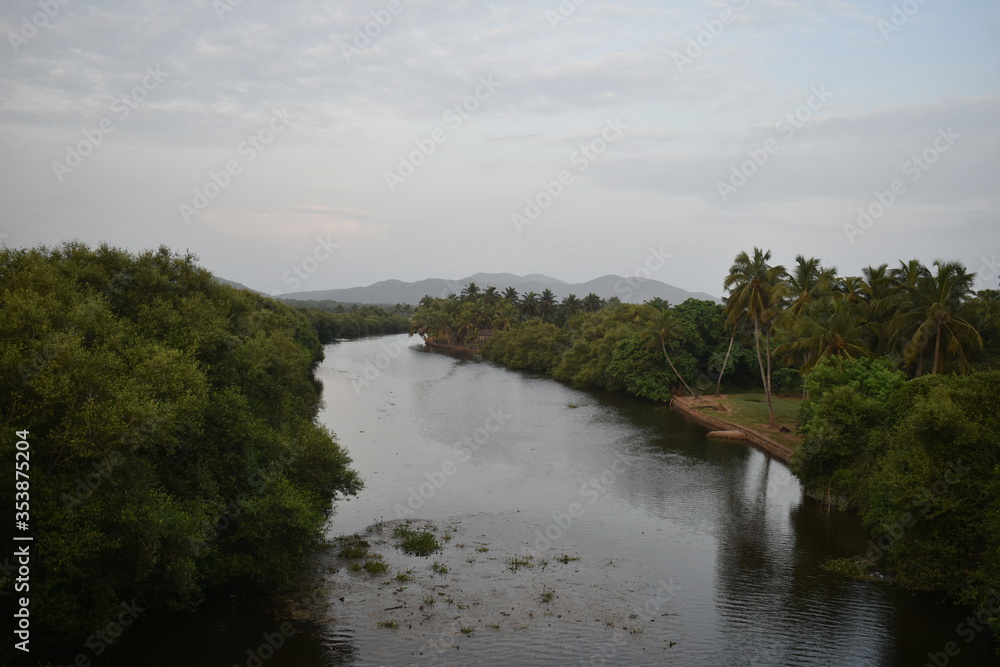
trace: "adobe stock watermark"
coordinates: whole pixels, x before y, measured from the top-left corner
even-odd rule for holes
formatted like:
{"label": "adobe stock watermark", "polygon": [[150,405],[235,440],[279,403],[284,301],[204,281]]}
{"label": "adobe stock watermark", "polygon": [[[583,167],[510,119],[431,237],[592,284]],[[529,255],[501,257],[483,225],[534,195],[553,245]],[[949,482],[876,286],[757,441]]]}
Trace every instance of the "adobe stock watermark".
{"label": "adobe stock watermark", "polygon": [[15,54],[42,30],[50,27],[50,21],[58,15],[62,7],[68,4],[72,0],[40,0],[37,4],[41,11],[34,12],[30,17],[26,16],[22,17],[21,27],[18,33],[8,33],[9,42]]}
{"label": "adobe stock watermark", "polygon": [[402,0],[390,0],[384,9],[370,11],[370,18],[361,26],[356,27],[353,33],[353,37],[350,42],[341,41],[340,48],[348,64],[353,56],[360,55],[361,51],[367,48],[381,35],[383,30],[389,27],[393,20],[404,8]]}
{"label": "adobe stock watermark", "polygon": [[[956,625],[955,632],[968,645],[974,641],[978,633],[988,631],[988,625],[991,619],[1000,615],[1000,591],[991,588],[989,600],[973,614]],[[939,650],[927,653],[928,660],[923,667],[946,667],[951,663],[951,659],[960,655],[962,648],[956,641],[949,641]]]}
{"label": "adobe stock watermark", "polygon": [[488,410],[488,416],[482,425],[453,445],[452,452],[458,458],[457,462],[451,458],[444,460],[438,469],[425,471],[423,476],[427,479],[416,486],[406,489],[409,493],[405,506],[396,502],[393,508],[398,519],[402,519],[414,514],[444,486],[449,478],[453,477],[459,468],[459,464],[467,462],[472,459],[474,453],[479,451],[512,417],[504,412],[503,408],[499,406]]}
{"label": "adobe stock watermark", "polygon": [[978,282],[981,289],[1000,289],[1000,285],[998,285],[998,277],[1000,277],[1000,260],[999,262],[995,253],[990,259],[985,256],[981,258],[982,263],[977,274]]}
{"label": "adobe stock watermark", "polygon": [[627,302],[641,286],[644,283],[651,279],[652,274],[660,270],[673,255],[664,251],[662,245],[658,247],[649,246],[647,259],[628,276],[622,280],[617,281],[614,286],[615,293],[620,296],[621,300]]}
{"label": "adobe stock watermark", "polygon": [[[867,205],[858,208],[858,217],[854,223],[845,223],[843,227],[846,237],[851,244],[855,244],[855,239],[873,226],[909,189],[903,179],[894,179],[885,190],[877,190],[873,192],[874,200]],[[938,128],[937,136],[929,146],[919,153],[914,154],[901,165],[902,174],[909,177],[910,183],[916,183],[961,137],[949,127],[945,129]]]}
{"label": "adobe stock watermark", "polygon": [[[449,135],[448,130],[440,126],[434,128],[425,138],[412,140],[416,148],[405,155],[399,154],[396,170],[392,171],[386,170],[383,175],[389,191],[393,192],[410,177],[437,151],[438,146],[447,142]],[[478,77],[478,83],[472,94],[445,110],[442,115],[443,122],[453,131],[458,129],[473,113],[479,109],[481,104],[489,99],[502,84],[494,80],[493,74]]]}
{"label": "adobe stock watermark", "polygon": [[[694,37],[688,37],[687,46],[682,53],[676,51],[671,54],[679,73],[683,73],[684,68],[692,64],[706,52],[725,31],[727,26],[733,23],[736,19],[736,15],[732,9],[727,8],[723,10],[715,17],[702,21],[703,30],[699,31]],[[751,4],[751,0],[736,0],[735,4],[738,11],[745,11]]]}
{"label": "adobe stock watermark", "polygon": [[263,642],[255,649],[251,648],[246,651],[247,659],[241,663],[235,663],[232,667],[262,667],[265,662],[273,657],[285,644],[287,639],[293,636],[296,632],[290,621],[285,621],[279,627],[279,632],[266,632],[261,635]]}
{"label": "adobe stock watermark", "polygon": [[244,0],[213,0],[212,6],[220,22],[224,20],[227,14],[231,13],[236,10],[236,8],[242,5]]}
{"label": "adobe stock watermark", "polygon": [[211,202],[217,198],[232,182],[234,177],[242,173],[243,167],[256,159],[259,153],[269,146],[277,137],[288,129],[294,117],[285,108],[274,109],[271,117],[265,126],[240,143],[235,151],[242,160],[230,159],[219,172],[209,170],[208,178],[202,186],[194,188],[191,204],[182,203],[177,207],[185,224],[190,224],[193,217],[207,209]]}
{"label": "adobe stock watermark", "polygon": [[[518,234],[524,234],[524,228],[534,223],[575,181],[575,176],[568,168],[558,172],[551,181],[544,180],[540,182],[540,190],[533,196],[525,197],[525,207],[519,212],[514,210],[509,217]],[[604,128],[594,137],[585,143],[579,144],[577,149],[570,154],[569,161],[578,173],[582,173],[605,154],[609,147],[619,139],[628,127],[616,116],[613,120],[606,119]]]}
{"label": "adobe stock watermark", "polygon": [[904,0],[901,4],[893,4],[892,11],[887,18],[880,18],[877,22],[877,26],[883,38],[884,43],[888,41],[891,34],[898,31],[910,21],[920,10],[922,5],[926,4],[927,0]]}
{"label": "adobe stock watermark", "polygon": [[746,185],[769,161],[771,157],[781,149],[783,142],[791,141],[798,130],[803,128],[834,94],[826,89],[825,84],[811,87],[805,102],[793,111],[786,114],[775,123],[775,131],[781,138],[770,137],[764,141],[760,147],[746,149],[747,159],[731,166],[730,175],[726,181],[720,180],[716,182],[716,188],[723,203],[727,203],[730,197]]}
{"label": "adobe stock watermark", "polygon": [[566,22],[574,15],[578,8],[586,2],[586,0],[562,0],[559,4],[556,10],[546,10],[544,16],[548,23],[550,30],[555,31],[559,25]]}
{"label": "adobe stock watermark", "polygon": [[86,157],[92,154],[117,127],[114,119],[122,123],[145,101],[150,93],[158,88],[169,74],[161,70],[159,65],[146,67],[146,73],[139,84],[135,86],[127,93],[122,95],[111,104],[110,109],[114,117],[107,116],[101,119],[93,129],[82,131],[84,139],[74,145],[66,145],[64,162],[53,161],[51,165],[57,181],[61,184],[65,177],[81,165]]}
{"label": "adobe stock watermark", "polygon": [[[535,531],[535,539],[531,546],[525,547],[525,555],[539,557],[554,546],[572,526],[574,521],[586,513],[586,507],[580,501],[574,501],[568,504],[564,512],[552,514],[552,522],[543,529]],[[620,450],[615,453],[614,462],[597,476],[589,478],[580,486],[579,495],[589,507],[609,492],[618,479],[630,466],[624,455],[628,450]]]}
{"label": "adobe stock watermark", "polygon": [[319,266],[332,256],[334,251],[341,246],[332,240],[332,234],[328,234],[325,238],[317,237],[315,246],[311,252],[298,263],[294,264],[282,274],[282,282],[290,288],[286,291],[276,290],[271,292],[271,296],[277,297],[285,293],[296,291],[301,287],[302,283],[318,270]]}

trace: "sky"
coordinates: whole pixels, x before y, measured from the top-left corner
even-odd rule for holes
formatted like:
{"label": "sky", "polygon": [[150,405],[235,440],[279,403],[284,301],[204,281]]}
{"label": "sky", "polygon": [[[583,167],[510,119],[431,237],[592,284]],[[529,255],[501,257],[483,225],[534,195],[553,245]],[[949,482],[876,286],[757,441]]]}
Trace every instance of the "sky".
{"label": "sky", "polygon": [[722,282],[736,254],[757,246],[772,250],[774,262],[792,266],[796,255],[819,258],[845,275],[859,275],[863,267],[912,259],[960,261],[979,275],[977,289],[996,288],[1000,267],[1000,4],[993,0],[757,0],[428,2],[419,0],[311,1],[218,0],[109,2],[80,0],[3,0],[0,11],[0,241],[11,248],[73,240],[139,250],[161,246],[194,253],[215,274],[271,294],[367,285],[384,279],[460,278],[478,272],[539,273],[575,283],[610,274],[655,278],[684,289],[722,296]]}

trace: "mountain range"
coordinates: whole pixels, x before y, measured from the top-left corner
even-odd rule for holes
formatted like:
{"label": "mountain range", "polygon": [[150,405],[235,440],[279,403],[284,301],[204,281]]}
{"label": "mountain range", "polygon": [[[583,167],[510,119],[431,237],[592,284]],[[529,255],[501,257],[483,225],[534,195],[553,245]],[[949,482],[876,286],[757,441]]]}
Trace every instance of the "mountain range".
{"label": "mountain range", "polygon": [[472,281],[482,289],[492,285],[502,292],[507,287],[514,287],[521,294],[532,291],[538,294],[549,288],[560,300],[572,293],[581,299],[592,292],[605,299],[616,297],[627,303],[641,303],[658,297],[672,304],[678,304],[689,298],[693,298],[719,302],[717,298],[701,292],[690,292],[657,280],[634,277],[629,278],[613,275],[606,275],[584,283],[569,283],[539,274],[521,276],[505,273],[477,273],[458,280],[432,278],[413,282],[386,280],[362,287],[308,291],[285,294],[280,298],[288,300],[331,300],[346,303],[387,304],[406,304],[417,305],[423,296],[442,297],[459,292]]}

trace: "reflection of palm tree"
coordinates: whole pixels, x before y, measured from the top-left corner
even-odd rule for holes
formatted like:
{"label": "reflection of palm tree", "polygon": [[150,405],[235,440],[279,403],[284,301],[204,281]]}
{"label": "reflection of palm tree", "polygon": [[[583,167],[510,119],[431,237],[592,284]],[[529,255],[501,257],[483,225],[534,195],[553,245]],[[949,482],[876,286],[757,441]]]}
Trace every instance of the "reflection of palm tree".
{"label": "reflection of palm tree", "polygon": [[686,338],[682,330],[683,322],[669,309],[655,310],[650,316],[648,320],[649,327],[648,332],[659,341],[664,357],[674,374],[692,396],[697,397],[697,393],[692,390],[677,370],[668,353],[668,345],[672,350],[674,341],[682,341]]}
{"label": "reflection of palm tree", "polygon": [[[771,396],[771,385],[770,322],[774,317],[780,304],[780,285],[785,272],[782,266],[771,266],[767,263],[771,256],[770,250],[765,252],[755,247],[752,260],[745,251],[737,255],[724,282],[724,288],[730,292],[727,303],[735,311],[753,322],[757,356],[769,412],[769,424],[775,426],[774,414]],[[760,346],[761,329],[765,327],[766,369]]]}

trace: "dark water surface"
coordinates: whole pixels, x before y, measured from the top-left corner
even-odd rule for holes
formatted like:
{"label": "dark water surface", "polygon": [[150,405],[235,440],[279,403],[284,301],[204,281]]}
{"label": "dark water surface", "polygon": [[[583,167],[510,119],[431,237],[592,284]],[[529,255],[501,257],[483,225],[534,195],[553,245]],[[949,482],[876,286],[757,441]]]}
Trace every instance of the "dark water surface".
{"label": "dark water surface", "polygon": [[[581,392],[549,380],[419,349],[419,340],[396,336],[332,344],[318,373],[324,383],[326,407],[320,416],[348,450],[367,485],[359,497],[339,504],[330,536],[361,531],[376,520],[403,517],[454,523],[462,533],[455,540],[487,539],[495,552],[573,554],[589,565],[566,573],[557,606],[567,617],[515,630],[456,635],[454,654],[425,652],[426,641],[410,633],[377,628],[374,619],[333,603],[338,624],[296,633],[258,664],[250,653],[280,628],[274,621],[234,600],[217,599],[194,615],[138,619],[109,664],[242,666],[460,664],[560,665],[609,664],[738,665],[876,665],[921,667],[936,655],[939,665],[991,665],[997,658],[982,632],[969,644],[956,628],[972,610],[941,604],[932,596],[915,596],[886,584],[849,580],[818,568],[823,559],[865,553],[867,538],[855,516],[825,510],[806,498],[784,465],[745,445],[705,438],[707,430],[663,406],[616,396]],[[653,609],[638,641],[619,645],[589,609],[604,603],[625,609]],[[487,598],[508,583],[480,582],[474,573],[452,579],[455,595],[477,587]],[[955,658],[943,655],[949,641],[961,652]],[[663,581],[675,587],[665,597]]]}

